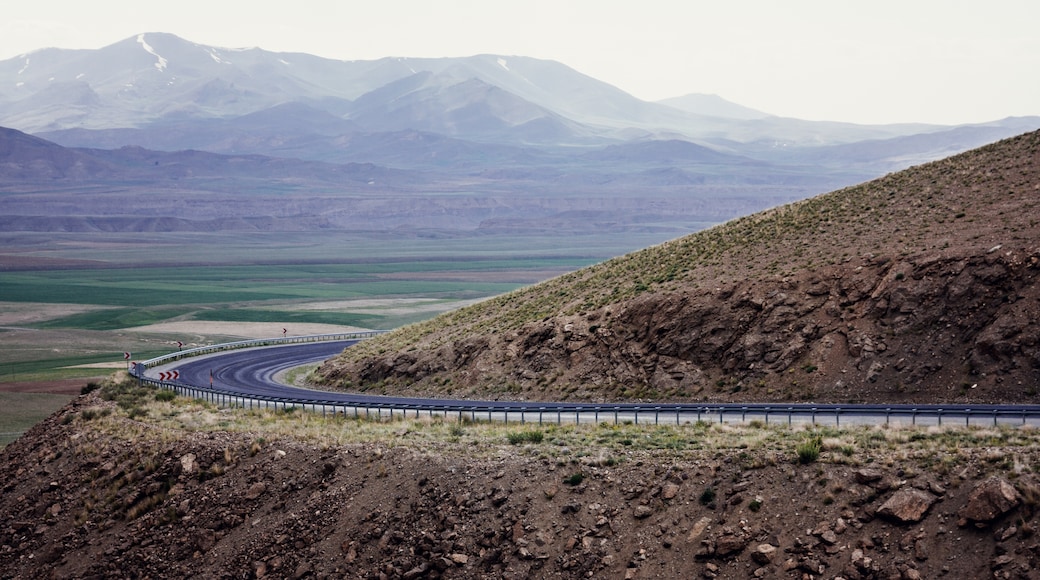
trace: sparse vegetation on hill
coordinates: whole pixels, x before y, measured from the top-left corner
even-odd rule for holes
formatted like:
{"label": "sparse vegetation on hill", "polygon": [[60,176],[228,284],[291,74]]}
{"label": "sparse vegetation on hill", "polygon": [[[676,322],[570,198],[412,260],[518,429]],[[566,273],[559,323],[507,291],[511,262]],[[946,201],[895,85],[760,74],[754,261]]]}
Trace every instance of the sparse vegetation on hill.
{"label": "sparse vegetation on hill", "polygon": [[492,299],[392,333],[350,349],[317,371],[318,381],[340,388],[381,392],[511,399],[655,400],[976,401],[1032,401],[1040,378],[1040,289],[1040,133],[1034,132],[860,185],[756,214]]}
{"label": "sparse vegetation on hill", "polygon": [[801,578],[806,575],[849,578],[1028,577],[1040,561],[1036,548],[1040,498],[1037,430],[1026,427],[843,428],[694,423],[683,425],[502,425],[431,417],[370,420],[286,410],[227,409],[138,387],[121,372],[42,422],[0,453],[0,574],[11,579],[50,577],[462,578],[611,577]]}

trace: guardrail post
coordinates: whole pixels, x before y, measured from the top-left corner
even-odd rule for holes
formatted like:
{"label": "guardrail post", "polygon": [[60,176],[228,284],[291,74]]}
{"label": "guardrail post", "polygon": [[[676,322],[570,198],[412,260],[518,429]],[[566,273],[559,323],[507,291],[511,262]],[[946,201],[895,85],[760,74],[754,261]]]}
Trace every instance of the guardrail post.
{"label": "guardrail post", "polygon": [[966,409],[965,416],[965,426],[969,428],[970,424],[971,409]]}
{"label": "guardrail post", "polygon": [[912,425],[916,426],[916,421],[917,409],[913,407],[912,412]]}
{"label": "guardrail post", "polygon": [[789,407],[788,410],[788,427],[792,427],[793,415],[793,407]]}
{"label": "guardrail post", "polygon": [[614,407],[614,424],[618,426],[619,419],[618,414],[619,416],[619,409],[618,407]]}
{"label": "guardrail post", "polygon": [[654,411],[655,413],[655,425],[659,425],[659,421],[660,407],[655,407]]}
{"label": "guardrail post", "polygon": [[942,427],[942,414],[943,410],[941,409],[937,409],[937,416],[938,426]]}
{"label": "guardrail post", "polygon": [[812,411],[811,418],[812,424],[815,428],[816,422],[816,410],[817,410],[814,406],[811,410]]}
{"label": "guardrail post", "polygon": [[634,410],[634,421],[635,425],[639,425],[638,413],[639,415],[639,407],[635,407]]}
{"label": "guardrail post", "polygon": [[836,428],[840,428],[840,424],[841,408],[839,407],[835,409],[836,424]]}
{"label": "guardrail post", "polygon": [[890,418],[891,408],[886,408],[885,411],[885,416],[886,420],[885,422],[886,426],[888,426],[890,422]]}
{"label": "guardrail post", "polygon": [[680,425],[680,411],[681,407],[677,406],[676,409],[676,426]]}
{"label": "guardrail post", "polygon": [[746,416],[748,408],[746,406],[742,407],[742,417],[741,421],[742,423],[746,423]]}
{"label": "guardrail post", "polygon": [[558,407],[557,410],[557,425],[562,425],[562,415],[561,411]]}

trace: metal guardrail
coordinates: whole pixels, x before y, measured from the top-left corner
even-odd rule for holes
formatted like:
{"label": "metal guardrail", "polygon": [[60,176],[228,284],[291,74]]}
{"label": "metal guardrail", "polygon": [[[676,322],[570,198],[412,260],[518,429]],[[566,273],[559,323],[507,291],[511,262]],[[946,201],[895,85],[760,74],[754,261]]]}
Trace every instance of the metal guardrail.
{"label": "metal guardrail", "polygon": [[179,351],[137,363],[146,369],[187,358],[231,350],[257,347],[343,340],[360,340],[370,338],[387,332],[388,331],[377,330],[330,334],[296,336],[245,340],[193,348]]}
{"label": "metal guardrail", "polygon": [[868,418],[869,424],[898,422],[913,425],[974,424],[1000,424],[1025,425],[1030,421],[1040,424],[1040,406],[974,405],[847,405],[825,404],[648,404],[628,403],[606,404],[474,402],[429,400],[421,403],[373,402],[369,396],[351,400],[276,397],[187,384],[178,381],[158,380],[144,376],[144,369],[190,357],[243,348],[336,340],[359,340],[375,336],[385,331],[363,332],[249,340],[188,349],[139,363],[131,372],[144,384],[171,390],[183,396],[204,400],[219,406],[250,408],[299,409],[329,415],[361,417],[418,417],[422,414],[493,421],[528,423],[597,423],[605,422],[662,425],[697,421],[745,423],[758,420],[766,425],[800,423],[846,425]]}

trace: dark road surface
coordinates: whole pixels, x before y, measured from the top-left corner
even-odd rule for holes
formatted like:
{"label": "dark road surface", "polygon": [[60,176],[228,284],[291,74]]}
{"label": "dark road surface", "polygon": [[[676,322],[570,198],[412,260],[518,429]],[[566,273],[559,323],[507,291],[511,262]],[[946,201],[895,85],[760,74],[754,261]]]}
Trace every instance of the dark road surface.
{"label": "dark road surface", "polygon": [[[307,405],[333,405],[430,411],[480,413],[494,419],[506,413],[538,413],[558,420],[568,414],[567,421],[596,421],[609,417],[646,422],[649,413],[651,422],[675,422],[700,420],[705,416],[743,420],[765,417],[768,422],[823,421],[838,423],[883,423],[891,420],[908,423],[931,424],[946,422],[951,424],[1040,423],[1040,405],[863,405],[752,403],[723,404],[693,403],[676,404],[656,403],[567,403],[428,399],[311,390],[286,385],[275,380],[278,374],[294,367],[321,362],[337,355],[357,340],[308,343],[228,351],[220,354],[182,360],[162,368],[176,368],[180,372],[179,384],[205,389],[210,387],[227,395]],[[147,371],[148,378],[157,379],[159,367]]]}

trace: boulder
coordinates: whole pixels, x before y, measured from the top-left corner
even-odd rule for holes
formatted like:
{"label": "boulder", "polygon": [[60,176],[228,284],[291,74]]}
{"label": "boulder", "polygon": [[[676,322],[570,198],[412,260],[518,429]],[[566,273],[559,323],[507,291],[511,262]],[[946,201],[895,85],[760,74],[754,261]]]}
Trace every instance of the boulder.
{"label": "boulder", "polygon": [[677,495],[679,491],[679,486],[673,483],[668,483],[663,486],[662,495],[663,499],[668,500],[674,499]]}
{"label": "boulder", "polygon": [[719,557],[724,557],[741,552],[747,546],[747,539],[737,534],[723,534],[716,539],[715,546],[715,554]]}
{"label": "boulder", "polygon": [[877,511],[877,515],[902,523],[911,523],[920,521],[931,506],[939,499],[927,491],[911,488],[904,488],[893,494]]}
{"label": "boulder", "polygon": [[777,552],[777,548],[771,544],[765,543],[757,546],[757,547],[751,554],[752,560],[758,564],[763,566],[772,562]]}
{"label": "boulder", "polygon": [[179,458],[181,466],[182,473],[189,475],[194,474],[197,468],[196,455],[192,453],[188,453]]}
{"label": "boulder", "polygon": [[969,495],[967,504],[957,513],[960,517],[977,522],[990,522],[1021,504],[1022,497],[1012,484],[1003,478],[994,476],[978,484]]}
{"label": "boulder", "polygon": [[257,482],[250,487],[245,494],[245,499],[250,500],[254,500],[259,498],[266,490],[266,485],[262,482]]}

